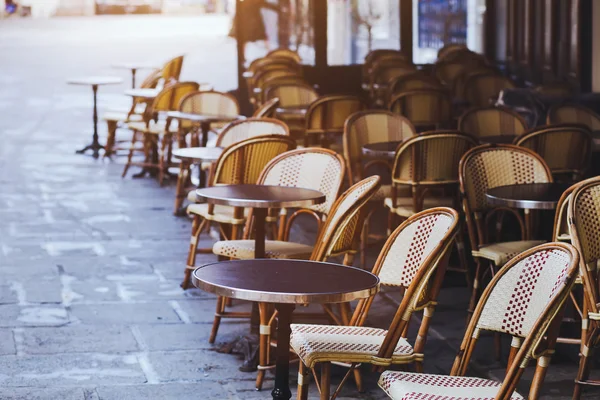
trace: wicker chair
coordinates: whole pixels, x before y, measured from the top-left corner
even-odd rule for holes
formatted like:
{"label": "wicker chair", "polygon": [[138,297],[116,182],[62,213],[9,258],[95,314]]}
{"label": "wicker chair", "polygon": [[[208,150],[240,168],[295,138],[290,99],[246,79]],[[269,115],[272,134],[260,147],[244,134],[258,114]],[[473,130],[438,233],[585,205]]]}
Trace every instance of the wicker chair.
{"label": "wicker chair", "polygon": [[[183,98],[197,90],[199,86],[197,82],[182,82],[168,85],[156,96],[151,105],[147,106],[144,113],[144,120],[140,122],[131,122],[127,124],[128,129],[133,131],[128,157],[121,177],[125,177],[131,165],[141,166],[145,169],[151,169],[158,170],[158,179],[161,185],[163,182],[164,174],[168,165],[168,160],[172,143],[172,136],[177,134],[178,130],[173,127],[169,118],[164,119],[160,119],[156,122],[156,118],[160,117],[160,113],[177,110]],[[132,159],[135,152],[140,150],[135,147],[138,140],[138,135],[142,135],[143,139],[143,150],[145,158],[143,162],[133,162]],[[153,156],[154,151],[158,153],[158,157]]]}
{"label": "wicker chair", "polygon": [[387,49],[377,49],[370,51],[366,56],[362,68],[362,76],[363,88],[370,92],[371,78],[373,66],[377,61],[387,59],[393,59],[400,63],[407,64],[411,64],[408,57],[399,50]]}
{"label": "wicker chair", "polygon": [[438,60],[442,59],[448,54],[455,51],[468,51],[467,45],[463,44],[449,43],[451,44],[446,44],[438,50],[437,57]]}
{"label": "wicker chair", "polygon": [[551,107],[548,112],[547,119],[547,124],[582,124],[588,127],[592,131],[596,131],[600,130],[600,116],[590,109],[580,105],[572,104],[567,104],[565,105],[559,105]]}
{"label": "wicker chair", "polygon": [[369,89],[370,87],[370,99],[377,105],[385,105],[386,97],[388,90],[389,83],[398,78],[414,74],[416,70],[415,66],[403,61],[399,62],[395,60],[386,59],[375,62],[371,70]]}
{"label": "wicker chair", "polygon": [[447,126],[451,120],[452,106],[451,99],[445,91],[440,89],[422,89],[401,93],[393,97],[390,102],[390,110],[408,118],[418,130],[429,129],[439,129]]}
{"label": "wicker chair", "polygon": [[264,96],[263,94],[266,88],[264,83],[274,79],[293,78],[301,78],[301,75],[295,70],[283,67],[272,68],[264,69],[256,73],[253,79],[252,85],[252,95],[251,100],[256,106],[260,106]]}
{"label": "wicker chair", "polygon": [[260,102],[261,104],[270,99],[273,95],[269,96],[268,92],[271,91],[271,88],[283,86],[298,85],[307,85],[306,80],[302,76],[294,75],[287,75],[283,76],[277,76],[269,78],[263,81],[262,86],[260,92]]}
{"label": "wicker chair", "polygon": [[[146,102],[141,99],[134,97],[131,108],[126,112],[119,110],[110,110],[103,114],[102,118],[107,124],[107,136],[104,157],[111,157],[120,148],[116,148],[116,131],[118,127],[129,122],[142,121],[144,112],[146,108]],[[161,80],[162,78],[162,70],[155,70],[148,75],[141,83],[140,88],[147,89],[155,89]]]}
{"label": "wicker chair", "polygon": [[581,347],[579,369],[575,381],[573,399],[580,399],[582,386],[589,385],[599,386],[599,381],[589,379],[590,369],[590,362],[595,348],[597,348],[600,323],[600,314],[599,310],[600,298],[598,290],[599,285],[598,270],[598,261],[600,257],[598,228],[600,219],[600,208],[598,207],[600,195],[600,178],[596,177],[587,180],[577,185],[570,197],[568,209],[568,219],[572,242],[581,254],[581,262],[580,269],[584,287],[584,304],[582,320]]}
{"label": "wicker chair", "polygon": [[[495,67],[483,64],[479,65],[475,65],[468,68],[463,69],[459,75],[455,77],[452,86],[452,91],[454,99],[461,102],[466,102],[465,95],[465,84],[468,78],[473,75],[484,74],[493,74],[498,75],[499,71]],[[489,105],[487,102],[485,106]]]}
{"label": "wicker chair", "polygon": [[[182,99],[179,110],[186,113],[237,117],[240,113],[240,108],[236,98],[232,94],[214,91],[199,91],[190,94]],[[198,132],[193,129],[196,124],[190,121],[182,120],[179,125],[180,127],[180,139],[182,139],[184,134],[190,130],[192,133],[191,142],[192,146],[204,146],[207,144],[202,142],[198,136]],[[222,128],[226,123],[214,123],[209,126],[213,129]],[[179,141],[181,146],[185,145],[183,141]]]}
{"label": "wicker chair", "polygon": [[[448,206],[459,209],[458,182],[459,184],[458,169],[459,161],[466,152],[478,144],[474,138],[456,131],[438,131],[425,133],[407,140],[397,150],[392,171],[392,188],[390,196],[385,198],[384,205],[389,209],[388,218],[388,233],[395,227],[397,218],[407,218],[425,209],[441,206]],[[468,265],[464,249],[463,236],[459,235],[456,241],[461,267],[455,271],[463,273],[470,284]],[[407,197],[400,197],[402,189],[411,191]]]}
{"label": "wicker chair", "polygon": [[464,86],[464,99],[473,106],[478,107],[484,107],[490,105],[490,99],[495,97],[504,89],[511,89],[516,87],[514,83],[509,79],[501,75],[494,73],[488,73],[484,72],[480,73],[470,74],[466,79]]}
{"label": "wicker chair", "polygon": [[[314,247],[285,241],[265,241],[266,258],[302,258],[314,261],[324,261],[329,258],[344,254],[344,265],[352,265],[362,222],[366,214],[365,206],[379,188],[379,177],[375,176],[361,181],[354,185],[338,198],[331,208],[325,223],[321,225]],[[256,388],[261,389],[265,371],[269,367],[269,349],[271,325],[273,320],[269,307],[265,304],[259,304],[261,329],[259,371],[256,382]],[[217,242],[213,248],[213,252],[218,255],[236,258],[254,258],[254,242],[249,240],[241,241],[227,241]],[[327,315],[339,325],[350,323],[349,306],[346,302],[340,307],[341,313],[341,319],[336,316],[327,305],[323,308]],[[210,339],[211,343],[215,339],[221,318],[228,315],[223,311],[225,302],[221,301],[217,306],[217,310]]]}
{"label": "wicker chair", "polygon": [[401,76],[394,78],[388,83],[386,99],[386,105],[396,95],[408,91],[426,89],[445,89],[437,78],[425,74],[421,71],[417,71],[410,74]]}
{"label": "wicker chair", "polygon": [[284,48],[279,48],[277,49],[272,50],[264,57],[269,58],[282,58],[291,60],[299,65],[302,61],[300,56],[297,52],[290,49]]}
{"label": "wicker chair", "polygon": [[[295,148],[295,142],[285,135],[267,135],[254,137],[234,144],[225,149],[215,164],[208,181],[210,186],[233,184],[255,184],[258,180],[261,171],[271,160],[280,154]],[[187,211],[193,218],[192,232],[186,270],[181,287],[186,290],[189,286],[191,273],[195,268],[195,260],[198,250],[197,246],[199,237],[203,229],[212,222],[218,223],[223,237],[231,239],[236,239],[245,222],[245,210],[241,208],[215,205],[205,203],[188,205]],[[202,249],[201,252],[206,253],[211,252],[211,249]],[[227,232],[230,227],[231,233]]]}
{"label": "wicker chair", "polygon": [[[348,326],[297,324],[291,326],[291,347],[301,359],[297,399],[308,399],[308,371],[313,370],[317,363],[321,364],[320,390],[322,399],[330,399],[330,363],[342,363],[351,365],[350,369],[332,396],[337,396],[347,377],[359,363],[369,363],[380,366],[416,363],[418,371],[422,369],[423,353],[431,317],[435,308],[437,294],[441,286],[450,246],[458,230],[458,214],[454,210],[446,208],[436,208],[414,215],[395,230],[386,242],[373,269],[373,273],[379,276],[381,285],[400,287],[404,290],[403,298],[390,325],[387,330],[362,326],[365,321],[374,297],[360,301]],[[406,328],[413,312],[423,310],[423,316],[414,348],[406,339]]]}
{"label": "wicker chair", "polygon": [[511,109],[500,107],[477,107],[467,110],[460,118],[458,124],[458,129],[479,138],[484,138],[487,136],[499,136],[504,135],[517,136],[527,132],[527,124],[524,118],[519,114]]}
{"label": "wicker chair", "polygon": [[553,174],[555,179],[566,176],[568,181],[575,181],[582,178],[590,166],[592,153],[593,141],[591,133],[585,125],[568,125],[556,125],[541,127],[528,132],[524,134],[515,140],[515,145],[527,148],[532,150],[539,154],[545,160]]}
{"label": "wicker chair", "polygon": [[[450,375],[439,375],[389,371],[382,373],[378,385],[393,399],[437,399],[520,400],[525,399],[514,390],[530,360],[536,360],[536,369],[527,399],[538,400],[545,375],[553,353],[560,320],[559,315],[575,281],[580,256],[571,245],[562,243],[550,243],[528,250],[512,260],[496,274],[486,289],[468,326]],[[474,348],[479,338],[485,331],[499,332],[511,335],[512,341],[506,374],[502,382],[479,378],[465,377]]]}
{"label": "wicker chair", "polygon": [[483,145],[470,150],[462,158],[459,167],[460,188],[473,257],[476,262],[476,271],[469,308],[469,312],[473,311],[483,277],[484,268],[481,262],[486,261],[492,267],[499,268],[516,255],[528,249],[541,243],[540,241],[526,240],[507,242],[489,242],[488,237],[488,229],[493,217],[499,217],[507,212],[516,217],[521,227],[521,237],[526,238],[525,225],[519,213],[513,209],[502,207],[492,207],[488,202],[485,195],[488,189],[504,185],[552,182],[552,173],[541,157],[532,151],[524,148],[511,145]]}
{"label": "wicker chair", "polygon": [[174,58],[168,61],[161,69],[162,73],[162,77],[165,83],[170,83],[173,81],[179,81],[184,59],[183,55]]}
{"label": "wicker chair", "polygon": [[[390,141],[404,141],[416,135],[416,131],[408,119],[399,115],[383,110],[370,110],[355,113],[346,120],[342,139],[343,147],[343,153],[347,169],[346,175],[349,186],[369,175],[375,174],[375,167],[391,170],[389,163],[383,160],[364,158],[362,152],[362,148],[365,144]],[[365,266],[367,241],[369,234],[370,215],[366,218],[361,241],[361,266]],[[373,201],[383,203],[383,199],[391,196],[391,185],[382,185],[380,191],[374,196]],[[410,196],[410,192],[403,194]]]}
{"label": "wicker chair", "polygon": [[[220,133],[215,143],[215,146],[225,148],[249,138],[266,135],[280,135],[289,136],[289,131],[286,125],[280,121],[269,118],[249,118],[247,119],[234,121],[226,126]],[[179,171],[176,189],[176,195],[174,209],[174,214],[178,215],[180,211],[187,192],[187,185],[190,179],[190,162],[182,160],[179,165]],[[201,163],[201,171],[209,171],[213,163],[211,162]],[[191,203],[195,203],[196,197],[194,189],[187,194],[188,199]]]}
{"label": "wicker chair", "polygon": [[321,146],[327,148],[329,144],[329,136],[340,136],[343,134],[345,121],[351,115],[364,109],[364,105],[359,98],[352,96],[337,96],[323,96],[314,101],[307,110],[305,118],[305,146],[309,145],[313,138],[317,139]]}
{"label": "wicker chair", "polygon": [[275,115],[275,111],[278,106],[279,108],[279,98],[275,97],[265,102],[259,107],[255,111],[253,114],[253,118],[273,118]]}

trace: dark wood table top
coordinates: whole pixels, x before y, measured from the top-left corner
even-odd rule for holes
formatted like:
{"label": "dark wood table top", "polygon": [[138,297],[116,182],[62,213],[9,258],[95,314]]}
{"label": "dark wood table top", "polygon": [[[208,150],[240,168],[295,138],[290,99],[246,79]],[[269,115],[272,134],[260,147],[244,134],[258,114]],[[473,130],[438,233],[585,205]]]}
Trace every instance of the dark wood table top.
{"label": "dark wood table top", "polygon": [[173,155],[175,158],[182,159],[194,162],[209,161],[214,161],[218,159],[222,153],[224,149],[220,147],[190,147],[188,148],[181,148],[173,150]]}
{"label": "dark wood table top", "polygon": [[513,142],[517,137],[517,135],[496,135],[492,136],[486,136],[478,137],[478,139],[480,143],[498,144],[512,144]]}
{"label": "dark wood table top", "polygon": [[242,185],[231,185],[215,186],[196,190],[196,194],[199,199],[206,199],[207,203],[239,207],[265,208],[284,207],[305,207],[322,203],[325,201],[325,197],[321,192],[309,189],[294,187],[244,184]]}
{"label": "dark wood table top", "polygon": [[524,209],[555,209],[560,198],[564,191],[571,186],[567,183],[537,183],[533,184],[509,185],[487,189],[486,197],[489,203],[493,205]]}
{"label": "dark wood table top", "polygon": [[245,118],[244,116],[236,115],[235,116],[229,115],[214,115],[204,114],[188,113],[177,111],[170,111],[166,113],[168,117],[177,119],[193,121],[198,122],[225,122],[232,121]]}
{"label": "dark wood table top", "polygon": [[259,302],[300,304],[317,303],[339,303],[372,296],[379,289],[379,278],[371,273],[360,269],[336,264],[302,260],[258,259],[256,260],[237,260],[213,263],[197,268],[193,273],[193,284],[201,289],[221,296]]}
{"label": "dark wood table top", "polygon": [[387,142],[382,142],[365,144],[362,149],[363,149],[363,154],[373,157],[377,157],[390,159],[394,159],[396,151],[399,145],[403,143],[402,141],[391,141]]}

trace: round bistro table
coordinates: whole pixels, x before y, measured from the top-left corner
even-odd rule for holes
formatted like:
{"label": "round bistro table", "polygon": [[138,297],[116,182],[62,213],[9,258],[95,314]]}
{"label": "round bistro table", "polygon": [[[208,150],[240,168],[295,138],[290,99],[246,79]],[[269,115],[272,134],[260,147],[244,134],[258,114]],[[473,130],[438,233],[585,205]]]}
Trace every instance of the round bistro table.
{"label": "round bistro table", "polygon": [[132,89],[135,89],[136,81],[136,71],[143,69],[154,69],[154,70],[158,69],[157,67],[149,64],[143,63],[135,63],[128,62],[122,63],[112,65],[113,68],[118,69],[125,69],[131,71],[132,81],[131,79],[132,85]]}
{"label": "round bistro table", "polygon": [[298,260],[256,259],[254,260],[238,260],[213,263],[198,268],[193,272],[192,281],[196,287],[220,296],[264,303],[273,303],[278,312],[277,329],[277,351],[275,386],[271,394],[273,399],[291,399],[291,392],[289,386],[289,353],[291,317],[296,304],[306,304],[315,303],[319,304],[348,302],[356,299],[367,298],[377,293],[379,286],[379,277],[361,269],[328,263]]}
{"label": "round bistro table", "polygon": [[402,141],[389,141],[387,142],[382,142],[365,144],[362,148],[363,154],[374,158],[382,158],[390,160],[394,160],[397,149],[399,145],[403,143]]}
{"label": "round bistro table", "polygon": [[73,85],[78,85],[91,86],[93,91],[93,134],[92,143],[81,149],[76,151],[77,154],[82,154],[89,150],[92,150],[94,158],[98,158],[100,149],[104,149],[104,146],[99,143],[98,136],[98,123],[97,100],[97,92],[99,86],[119,84],[122,83],[122,79],[116,77],[102,76],[94,76],[90,77],[86,77],[69,79],[66,83]]}
{"label": "round bistro table", "polygon": [[[176,158],[181,160],[176,189],[176,196],[174,212],[175,215],[184,215],[186,209],[182,209],[183,200],[186,195],[186,186],[189,179],[189,168],[191,164],[200,164],[205,161],[215,162],[223,152],[223,148],[219,147],[191,147],[189,148],[180,148],[173,151],[173,156]],[[200,169],[199,183],[198,188],[202,188],[206,186],[206,174]]]}
{"label": "round bistro table", "polygon": [[196,190],[197,199],[204,199],[210,204],[249,208],[253,208],[255,235],[255,259],[265,258],[265,224],[268,208],[305,207],[325,202],[325,196],[316,190],[294,187],[243,184],[239,185],[215,186]]}
{"label": "round bistro table", "polygon": [[167,117],[180,120],[185,120],[197,123],[199,123],[201,128],[202,138],[201,143],[191,143],[198,146],[206,147],[208,140],[208,135],[211,123],[224,122],[229,122],[246,118],[240,115],[232,116],[189,113],[177,111],[167,112]]}
{"label": "round bistro table", "polygon": [[486,198],[489,203],[493,205],[520,209],[524,209],[527,238],[531,238],[531,230],[532,226],[530,210],[554,210],[563,192],[569,188],[571,184],[565,183],[558,183],[544,183],[522,184],[501,186],[488,189],[486,193]]}

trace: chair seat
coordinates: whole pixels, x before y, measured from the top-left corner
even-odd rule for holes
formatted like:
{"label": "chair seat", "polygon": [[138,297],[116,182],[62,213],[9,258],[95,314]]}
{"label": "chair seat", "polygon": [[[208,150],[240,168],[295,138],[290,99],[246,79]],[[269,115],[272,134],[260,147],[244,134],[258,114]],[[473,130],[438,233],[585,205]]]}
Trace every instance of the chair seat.
{"label": "chair seat", "polygon": [[[399,216],[407,218],[417,213],[413,209],[413,201],[412,197],[397,197],[396,202],[396,207],[391,206],[393,205],[391,196],[384,199],[384,205]],[[443,206],[452,207],[456,204],[454,198],[448,197],[425,197],[423,204],[423,210],[430,208]]]}
{"label": "chair seat", "polygon": [[103,121],[124,122],[142,122],[142,116],[138,114],[133,114],[128,117],[128,112],[112,111],[106,111],[102,116]]}
{"label": "chair seat", "polygon": [[[394,400],[456,399],[457,400],[493,400],[501,387],[501,383],[491,380],[480,378],[428,374],[404,372],[386,371],[381,376],[378,383],[381,388]],[[523,400],[525,399],[515,391],[510,398],[512,400]]]}
{"label": "chair seat", "polygon": [[311,368],[317,363],[327,361],[332,362],[336,361],[349,363],[356,362],[365,362],[380,365],[389,365],[393,363],[404,363],[412,361],[415,357],[412,346],[403,338],[400,339],[395,349],[391,360],[376,357],[384,340],[387,330],[377,328],[349,326],[302,324],[292,324],[290,345],[305,365]]}
{"label": "chair seat", "polygon": [[[166,121],[160,121],[156,123],[152,122],[148,126],[143,122],[131,122],[127,124],[128,128],[135,131],[147,134],[151,134],[158,135],[165,133],[166,125]],[[169,129],[169,133],[178,133],[177,125],[171,122]]]}
{"label": "chair seat", "polygon": [[[269,240],[265,240],[265,258],[288,259],[299,259],[306,260],[310,258],[313,250],[313,246],[292,242]],[[218,241],[213,246],[213,254],[238,259],[255,259],[255,240],[230,240],[228,241]]]}
{"label": "chair seat", "polygon": [[201,204],[190,204],[187,208],[187,213],[198,215],[209,221],[211,221],[228,224],[234,224],[239,225],[244,223],[250,209],[244,209],[244,218],[234,218],[234,207],[215,205],[212,214],[209,214],[209,204],[205,203]]}
{"label": "chair seat", "polygon": [[492,261],[499,268],[512,258],[524,251],[536,246],[544,243],[544,241],[534,241],[520,241],[496,243],[485,245],[480,247],[479,251],[472,251],[472,255],[475,257],[480,257]]}

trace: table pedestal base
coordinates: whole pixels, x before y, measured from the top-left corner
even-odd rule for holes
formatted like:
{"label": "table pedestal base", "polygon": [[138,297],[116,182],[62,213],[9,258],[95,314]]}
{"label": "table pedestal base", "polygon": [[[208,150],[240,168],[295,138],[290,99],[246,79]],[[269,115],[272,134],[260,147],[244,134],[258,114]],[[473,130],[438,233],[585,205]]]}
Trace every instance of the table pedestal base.
{"label": "table pedestal base", "polygon": [[291,392],[289,386],[289,379],[290,339],[292,314],[295,308],[295,304],[276,304],[275,307],[278,312],[277,325],[277,354],[276,367],[275,386],[271,394],[273,399],[280,400],[289,400],[291,397]]}
{"label": "table pedestal base", "polygon": [[92,143],[81,149],[76,151],[76,154],[83,154],[87,152],[88,150],[92,150],[92,155],[95,159],[99,157],[99,150],[103,150],[106,148],[98,142],[92,142]]}

